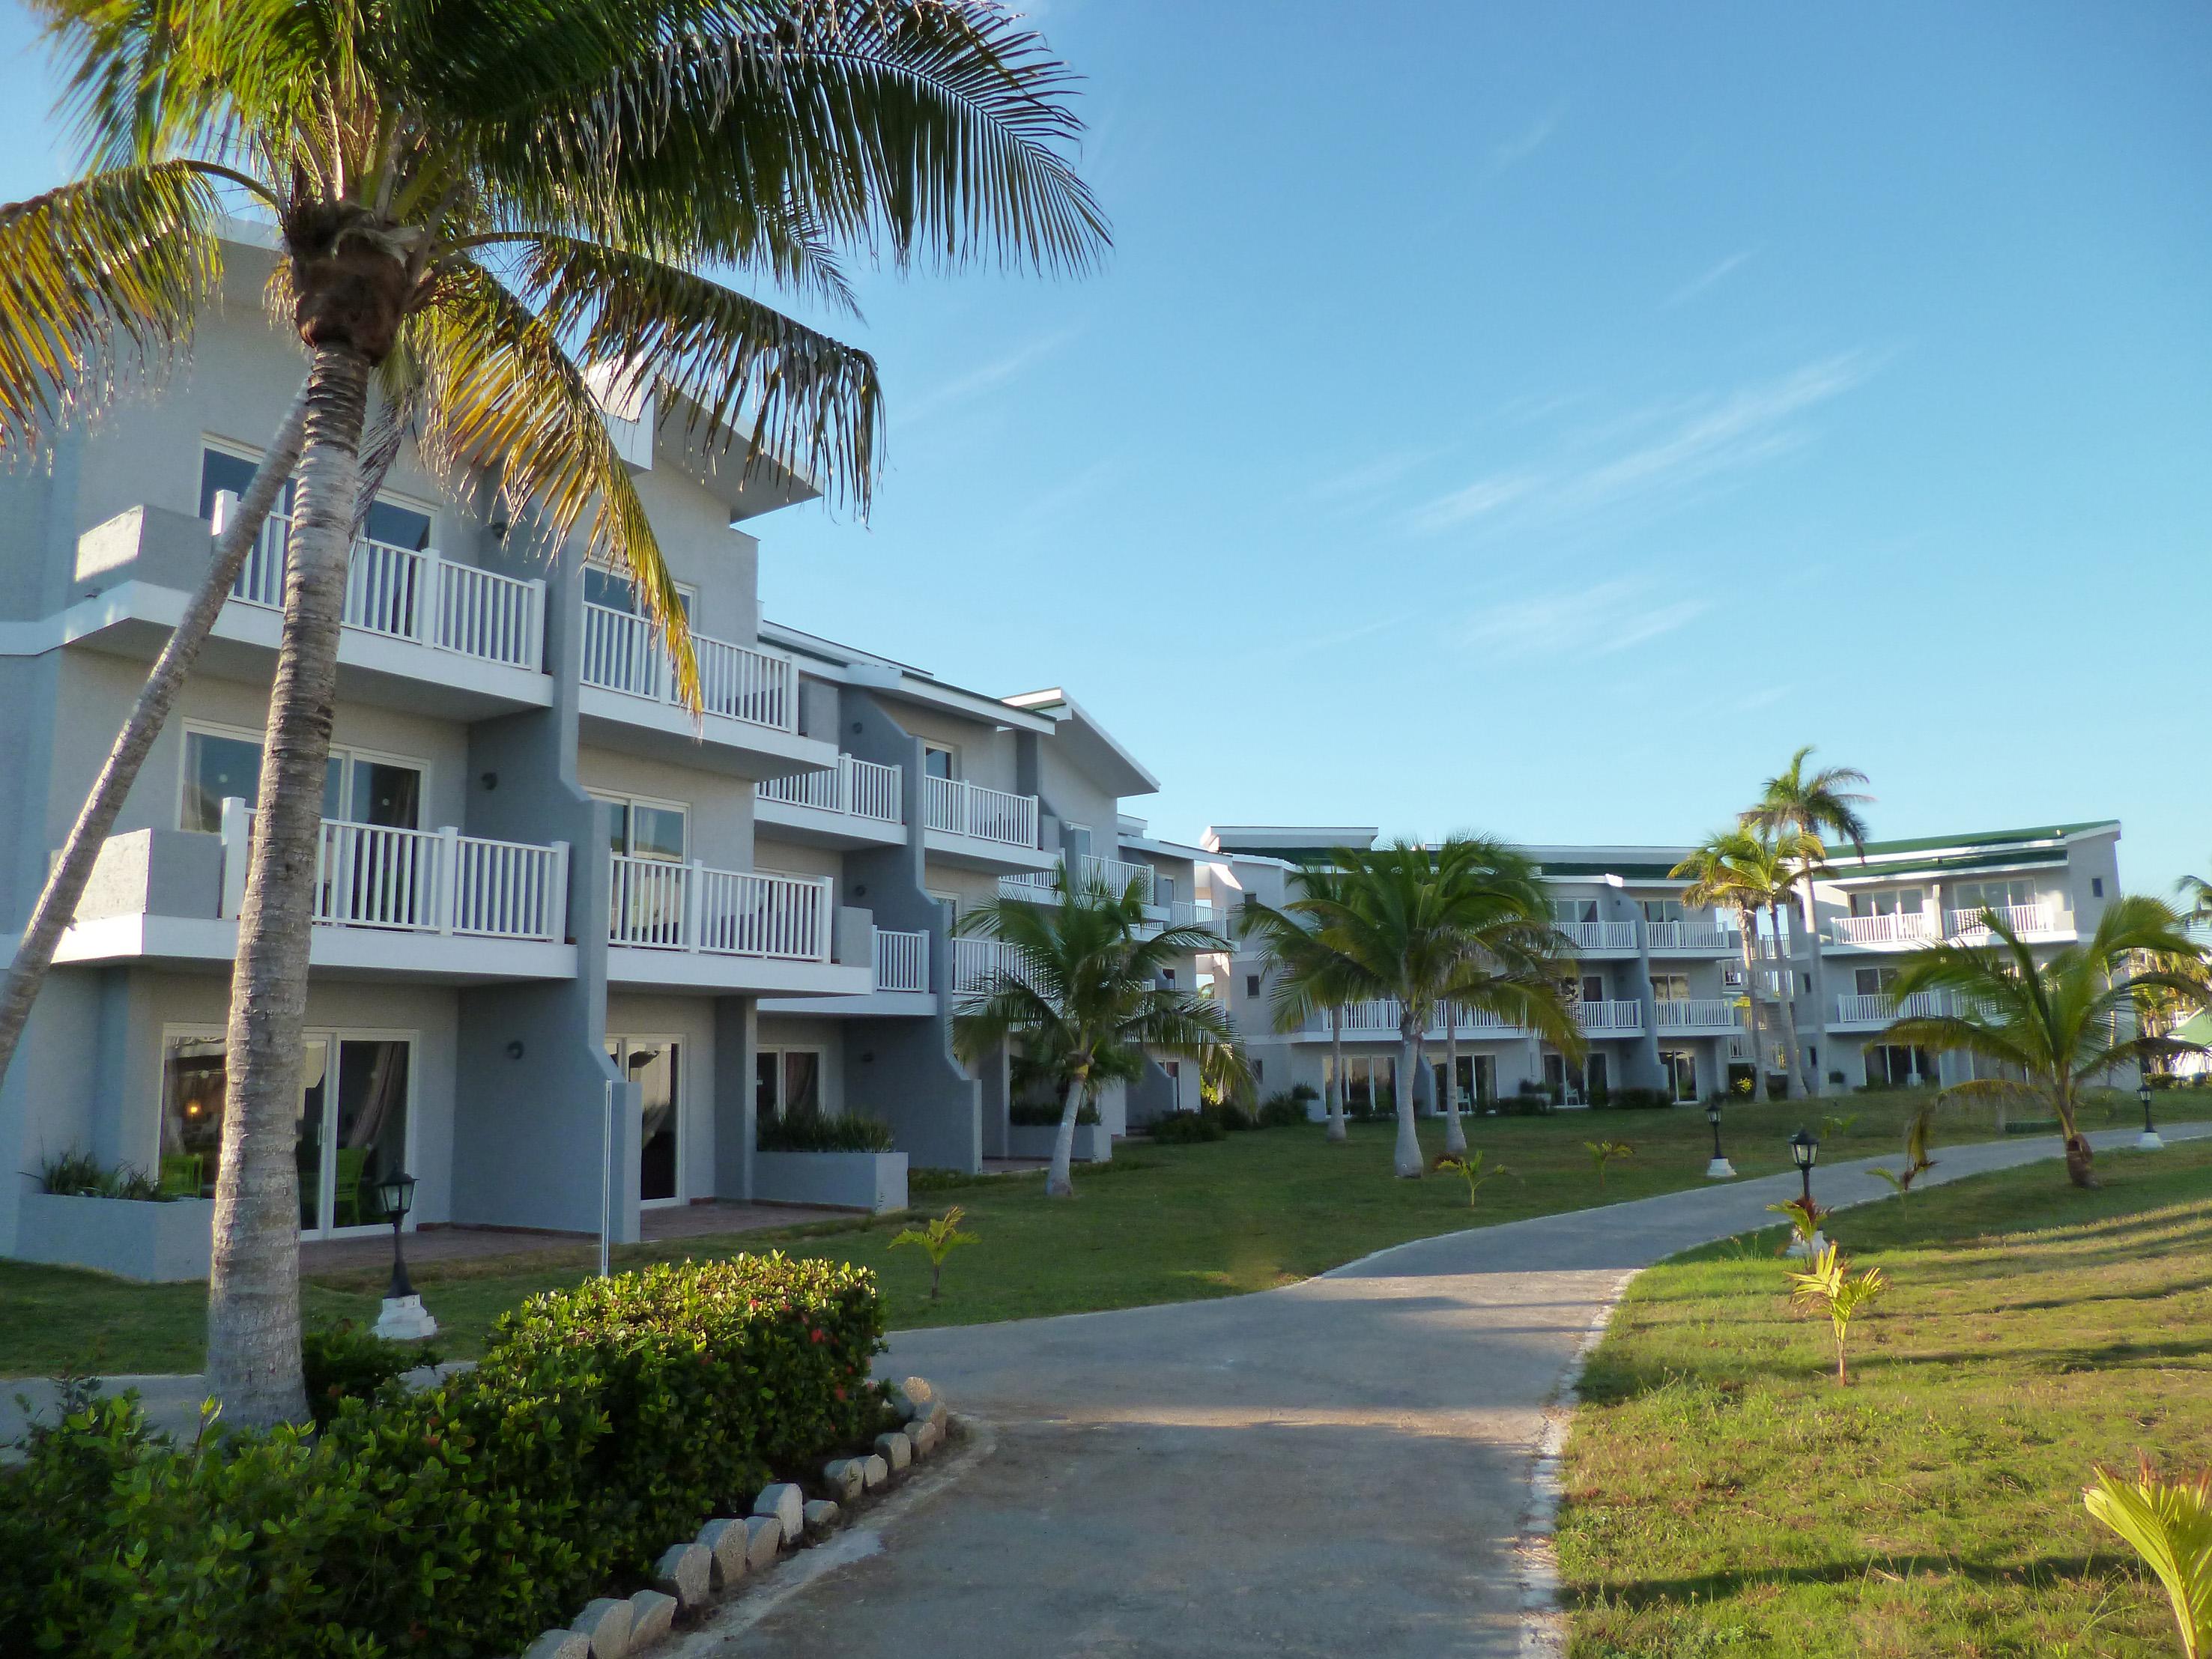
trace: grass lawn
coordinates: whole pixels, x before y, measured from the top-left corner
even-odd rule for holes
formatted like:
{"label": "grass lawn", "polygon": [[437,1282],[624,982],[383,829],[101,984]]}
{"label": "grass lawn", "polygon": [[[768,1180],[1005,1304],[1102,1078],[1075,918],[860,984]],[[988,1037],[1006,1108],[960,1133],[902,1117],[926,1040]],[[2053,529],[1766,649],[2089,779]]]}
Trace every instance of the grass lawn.
{"label": "grass lawn", "polygon": [[[1711,1135],[1698,1109],[1667,1111],[1563,1113],[1547,1118],[1486,1118],[1470,1122],[1470,1144],[1502,1159],[1515,1176],[1485,1186],[1474,1210],[1455,1175],[1401,1183],[1391,1176],[1392,1126],[1354,1124],[1348,1146],[1328,1145],[1319,1127],[1254,1132],[1193,1147],[1126,1144],[1104,1170],[1078,1169],[1073,1202],[1047,1200],[1039,1175],[994,1176],[916,1192],[917,1207],[932,1212],[958,1202],[981,1242],[948,1261],[942,1302],[927,1301],[927,1263],[919,1251],[889,1248],[902,1220],[845,1223],[623,1249],[622,1264],[775,1249],[852,1261],[879,1273],[893,1328],[993,1321],[1228,1295],[1290,1283],[1392,1243],[1463,1228],[1700,1185]],[[0,1376],[48,1375],[65,1366],[112,1372],[194,1370],[201,1367],[204,1285],[141,1286],[86,1273],[0,1262]],[[528,1295],[577,1282],[596,1261],[594,1249],[584,1245],[558,1253],[418,1267],[411,1275],[444,1328],[436,1346],[450,1357],[473,1357],[497,1314]],[[1732,1105],[1724,1133],[1729,1156],[1745,1176],[1787,1169],[1787,1135],[1832,1115],[1856,1120],[1842,1133],[1823,1132],[1824,1161],[1896,1151],[1914,1097],[1868,1094],[1823,1103]],[[302,1288],[307,1318],[374,1319],[385,1271],[312,1277]],[[1584,1141],[1627,1140],[1637,1151],[1596,1183]],[[1990,1123],[1962,1109],[1947,1117],[1938,1139],[1985,1139]],[[1424,1121],[1423,1141],[1431,1156],[1442,1149],[1443,1125]]]}
{"label": "grass lawn", "polygon": [[2212,1460],[2212,1146],[2188,1142],[2162,1153],[2101,1157],[2102,1190],[2077,1192],[2055,1182],[2049,1164],[1980,1177],[1838,1215],[1832,1230],[1858,1266],[1880,1265],[1893,1287],[1854,1322],[1850,1388],[1837,1389],[1827,1321],[1792,1310],[1771,1234],[1692,1252],[1638,1279],[1592,1360],[1568,1455],[1559,1543],[1577,1659],[1708,1656],[2172,1656],[2177,1636],[2161,1590],[2118,1538],[2090,1521],[2079,1496],[2094,1462],[2132,1468],[2140,1449],[2169,1469]]}

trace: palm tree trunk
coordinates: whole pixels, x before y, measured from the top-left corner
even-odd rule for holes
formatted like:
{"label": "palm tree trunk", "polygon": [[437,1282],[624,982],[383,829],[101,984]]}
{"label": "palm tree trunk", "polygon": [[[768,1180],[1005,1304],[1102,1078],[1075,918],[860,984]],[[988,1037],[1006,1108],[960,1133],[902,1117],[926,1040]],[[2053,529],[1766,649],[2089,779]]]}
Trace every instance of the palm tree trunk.
{"label": "palm tree trunk", "polygon": [[1460,1156],[1466,1152],[1468,1146],[1456,1097],[1456,1010],[1448,1005],[1445,1011],[1446,1028],[1446,1065],[1445,1089],[1447,1124],[1445,1151],[1449,1155]]}
{"label": "palm tree trunk", "polygon": [[306,394],[304,386],[281,424],[231,522],[215,542],[209,572],[157,657],[39,897],[0,993],[0,1079],[3,1079],[62,935],[71,921],[100,851],[194,662],[297,459],[302,439]]}
{"label": "palm tree trunk", "polygon": [[1072,1159],[1073,1135],[1080,1111],[1089,1091],[1079,1080],[1072,1077],[1061,1090],[1062,1111],[1057,1129],[1046,1188],[1048,1197],[1073,1198]]}
{"label": "palm tree trunk", "polygon": [[1758,988],[1758,954],[1757,915],[1755,911],[1738,911],[1748,1012],[1747,1025],[1751,1042],[1754,1097],[1771,1097],[1761,1055],[1764,1025],[1760,1014]]}
{"label": "palm tree trunk", "polygon": [[2069,1181],[2077,1188],[2095,1188],[2101,1186],[2094,1171],[2094,1153],[2085,1137],[2080,1133],[2071,1092],[2063,1086],[2053,1092],[2053,1102],[2061,1124]]}
{"label": "palm tree trunk", "polygon": [[227,1420],[254,1428],[306,1417],[299,1322],[295,1125],[325,769],[330,743],[338,646],[371,366],[350,344],[323,343],[312,348],[301,460],[283,621],[239,933],[228,1031],[226,1100],[216,1201],[208,1320],[208,1389],[223,1401]]}
{"label": "palm tree trunk", "polygon": [[1773,919],[1780,965],[1778,1000],[1783,1016],[1788,1048],[1784,1068],[1785,1098],[1795,1097],[1798,1091],[1799,1036],[1795,1006],[1796,981],[1794,928],[1790,933],[1789,944],[1784,943],[1784,922],[1779,904],[1769,911]]}
{"label": "palm tree trunk", "polygon": [[[1785,896],[1793,961],[1796,957],[1801,920],[1814,954],[1817,957],[1818,945],[1810,927],[1811,879],[1808,871],[1800,876],[1805,885],[1807,912],[1802,918],[1795,887]],[[1816,1097],[1820,1093],[1814,1060],[1793,1042],[1793,1062],[1800,1079],[1803,1092],[1808,1097]]]}
{"label": "palm tree trunk", "polygon": [[1397,1133],[1394,1162],[1396,1175],[1401,1178],[1419,1178],[1424,1172],[1423,1161],[1415,1125],[1413,1096],[1413,1069],[1419,1061],[1420,1021],[1417,1013],[1401,1013],[1401,1062],[1397,1069],[1394,1091],[1397,1123]]}
{"label": "palm tree trunk", "polygon": [[1327,1139],[1341,1143],[1348,1139],[1345,1113],[1346,1077],[1343,1038],[1343,1012],[1340,1006],[1331,1009],[1332,1052],[1333,1067],[1326,1103],[1328,1121]]}

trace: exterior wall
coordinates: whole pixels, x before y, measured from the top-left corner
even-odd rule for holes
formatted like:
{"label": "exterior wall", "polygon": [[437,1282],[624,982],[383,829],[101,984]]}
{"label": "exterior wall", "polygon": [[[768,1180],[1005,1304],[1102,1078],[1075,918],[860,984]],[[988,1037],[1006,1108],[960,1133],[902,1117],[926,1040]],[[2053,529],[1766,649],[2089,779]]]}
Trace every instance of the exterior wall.
{"label": "exterior wall", "polygon": [[602,746],[585,745],[576,756],[578,783],[588,793],[647,797],[681,804],[687,808],[687,856],[715,868],[743,871],[754,867],[754,786],[750,780],[682,766]]}

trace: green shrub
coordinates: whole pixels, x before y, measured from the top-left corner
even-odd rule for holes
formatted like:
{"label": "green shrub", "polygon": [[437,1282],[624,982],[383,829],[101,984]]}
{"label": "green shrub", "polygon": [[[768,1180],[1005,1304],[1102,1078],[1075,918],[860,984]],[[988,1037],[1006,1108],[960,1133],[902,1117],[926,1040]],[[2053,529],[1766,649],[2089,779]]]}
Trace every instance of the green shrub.
{"label": "green shrub", "polygon": [[1264,1128],[1304,1126],[1310,1121],[1309,1102],[1316,1097],[1310,1087],[1300,1085],[1295,1089],[1276,1091],[1262,1102],[1256,1116],[1259,1127]]}
{"label": "green shrub", "polygon": [[1153,1141],[1164,1145],[1182,1145],[1217,1141],[1224,1139],[1227,1130],[1212,1112],[1172,1112],[1156,1119],[1150,1127]]}
{"label": "green shrub", "polygon": [[97,1197],[144,1201],[164,1201],[159,1182],[143,1171],[127,1164],[106,1165],[91,1153],[70,1152],[49,1156],[42,1161],[38,1176],[41,1190],[53,1195]]}
{"label": "green shrub", "polygon": [[[1017,1127],[1058,1127],[1064,1109],[1054,1103],[1018,1103],[1009,1107],[1009,1122]],[[1102,1121],[1095,1103],[1086,1103],[1079,1109],[1076,1121],[1079,1126],[1097,1125]]]}
{"label": "green shrub", "polygon": [[778,1117],[764,1117],[757,1123],[756,1146],[761,1152],[887,1152],[894,1150],[895,1135],[890,1126],[876,1119],[855,1115],[827,1115],[817,1112],[802,1112]]}
{"label": "green shrub", "polygon": [[1225,1133],[1251,1131],[1260,1127],[1255,1116],[1234,1102],[1222,1101],[1205,1107],[1201,1115],[1212,1119]]}
{"label": "green shrub", "polygon": [[1667,1109],[1675,1104],[1670,1093],[1660,1088],[1620,1088],[1611,1091],[1609,1104],[1614,1109],[1628,1110]]}
{"label": "green shrub", "polygon": [[302,1359],[308,1406],[318,1429],[327,1427],[344,1399],[374,1400],[381,1397],[399,1377],[416,1368],[439,1364],[440,1358],[434,1351],[386,1339],[360,1329],[349,1319],[302,1333]]}
{"label": "green shrub", "polygon": [[1502,1113],[1515,1115],[1548,1115],[1555,1109],[1552,1092],[1540,1085],[1524,1079],[1512,1096],[1502,1097],[1498,1103]]}
{"label": "green shrub", "polygon": [[291,1431],[227,1436],[179,1450],[149,1434],[133,1401],[83,1406],[58,1428],[33,1431],[24,1465],[0,1480],[0,1653],[44,1651],[141,1659],[368,1659],[374,1654],[459,1656],[518,1650],[599,1593],[634,1588],[661,1551],[716,1513],[742,1513],[772,1474],[796,1474],[830,1452],[861,1448],[890,1415],[866,1370],[883,1329],[872,1276],[863,1269],[775,1255],[653,1267],[534,1298],[501,1319],[478,1369],[416,1394],[346,1399],[318,1442]]}

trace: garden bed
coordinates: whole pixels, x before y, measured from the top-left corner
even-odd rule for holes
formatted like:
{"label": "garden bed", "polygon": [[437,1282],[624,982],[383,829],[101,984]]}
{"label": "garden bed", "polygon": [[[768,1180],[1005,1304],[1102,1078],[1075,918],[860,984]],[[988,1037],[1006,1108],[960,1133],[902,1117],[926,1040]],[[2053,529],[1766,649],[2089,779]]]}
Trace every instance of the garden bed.
{"label": "garden bed", "polygon": [[[1048,1159],[1052,1157],[1058,1131],[1056,1127],[1011,1124],[1006,1135],[1009,1157],[1028,1159]],[[1075,1162],[1105,1163],[1111,1160],[1114,1139],[1104,1123],[1079,1124],[1074,1129],[1072,1157]]]}
{"label": "garden bed", "polygon": [[753,1196],[757,1200],[840,1206],[877,1213],[907,1209],[908,1158],[905,1152],[758,1152],[755,1153]]}
{"label": "garden bed", "polygon": [[198,1199],[155,1200],[27,1193],[21,1197],[17,1227],[17,1255],[27,1261],[83,1267],[151,1284],[207,1279],[210,1269],[213,1201]]}

